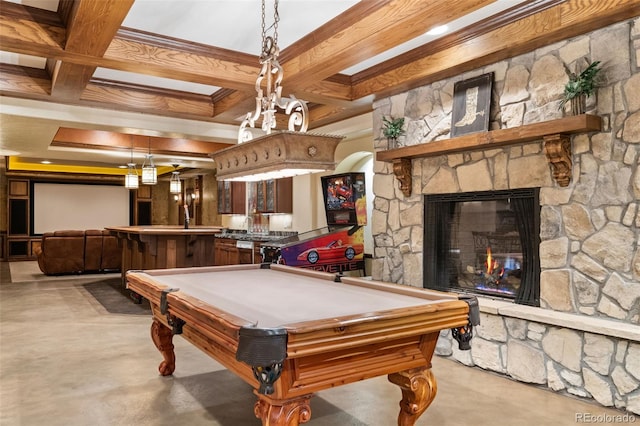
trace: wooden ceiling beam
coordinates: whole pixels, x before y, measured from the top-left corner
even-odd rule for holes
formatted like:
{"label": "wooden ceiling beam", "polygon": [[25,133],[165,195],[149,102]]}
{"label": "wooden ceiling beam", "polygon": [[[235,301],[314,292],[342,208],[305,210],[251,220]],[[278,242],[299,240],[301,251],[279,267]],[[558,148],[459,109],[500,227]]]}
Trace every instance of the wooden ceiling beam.
{"label": "wooden ceiling beam", "polygon": [[211,120],[213,116],[213,105],[209,96],[203,95],[186,95],[182,93],[175,93],[165,90],[154,90],[150,88],[144,90],[138,87],[131,88],[124,84],[102,80],[92,80],[87,86],[81,97],[82,104],[86,104],[103,107],[108,104],[113,109],[130,110],[155,114],[202,120]]}
{"label": "wooden ceiling beam", "polygon": [[146,153],[150,150],[152,154],[175,155],[189,155],[207,157],[209,153],[229,146],[229,144],[182,138],[174,138],[140,135],[136,135],[100,130],[91,130],[61,127],[53,138],[52,146],[63,146],[68,147],[111,150],[115,149],[130,150],[132,146],[134,151]]}
{"label": "wooden ceiling beam", "polygon": [[[260,68],[258,57],[245,54],[193,43],[187,43],[156,36],[145,40],[143,32],[128,30],[127,33],[120,33],[113,40],[104,56],[104,66],[115,69],[186,81],[218,87],[222,87],[245,91],[250,91],[253,87]],[[212,93],[217,89],[213,88]],[[136,32],[136,36],[131,35]]]}
{"label": "wooden ceiling beam", "polygon": [[[101,67],[187,81],[208,85],[252,91],[259,71],[258,57],[208,46],[199,45],[128,29],[120,29],[119,25],[111,37],[105,51],[98,54],[87,53],[79,49],[65,49],[67,32],[55,13],[11,3],[3,4],[0,13],[0,44],[5,51],[53,59],[67,63],[97,67]],[[109,0],[118,4],[120,0]],[[104,2],[93,2],[100,5]]]}
{"label": "wooden ceiling beam", "polygon": [[0,64],[0,74],[3,76],[0,79],[0,95],[17,96],[32,99],[48,99],[50,95],[50,89],[51,85],[49,76],[44,70],[7,64]]}
{"label": "wooden ceiling beam", "polygon": [[[288,86],[302,87],[310,81],[323,80],[346,69],[400,44],[423,34],[431,28],[454,20],[494,2],[494,0],[481,0],[458,2],[447,0],[432,0],[428,2],[421,0],[394,0],[381,3],[380,7],[367,14],[361,14],[355,6],[340,16],[350,23],[345,29],[338,19],[332,20],[315,33],[317,42],[295,56],[282,61]],[[316,33],[326,34],[325,38],[317,37]],[[331,31],[331,26],[338,26],[338,31]]]}
{"label": "wooden ceiling beam", "polygon": [[[188,94],[150,88],[130,87],[124,84],[102,80],[92,80],[86,87],[80,99],[60,103],[108,108],[201,120],[213,121],[213,104],[210,96]],[[0,95],[9,96],[17,96],[28,99],[50,101],[51,79],[45,70],[6,64],[0,64]]]}
{"label": "wooden ceiling beam", "polygon": [[[119,0],[99,2],[64,0],[64,15],[5,2],[0,10],[0,43],[6,51],[50,58],[49,72],[55,74],[53,94],[46,72],[2,66],[4,80],[0,82],[0,93],[19,97],[57,101],[65,103],[106,107],[220,122],[231,124],[255,108],[255,82],[259,69],[258,57],[119,27],[123,12]],[[637,16],[640,10],[640,0],[538,0],[524,5],[522,14],[499,18],[448,37],[446,42],[434,42],[350,77],[336,73],[386,49],[422,33],[435,24],[433,16],[445,16],[452,19],[491,2],[487,0],[472,0],[463,2],[406,0],[373,0],[358,3],[343,14],[284,50],[280,57],[284,67],[283,89],[310,103],[310,123],[314,127],[371,107],[362,107],[375,96],[387,96],[454,75],[619,21]],[[96,66],[210,85],[213,96],[202,96],[140,86],[92,80],[87,76]],[[107,31],[94,42],[82,41],[94,27],[84,21],[99,13],[100,7],[112,8],[110,17],[104,18]],[[68,31],[61,21],[68,16]]]}
{"label": "wooden ceiling beam", "polygon": [[[186,81],[213,86],[212,92],[221,87],[247,92],[249,97],[254,97],[255,83],[259,70],[258,56],[250,55],[159,36],[125,28],[121,28],[110,43],[103,56],[88,55],[81,52],[62,48],[66,32],[59,23],[53,26],[44,26],[29,20],[30,13],[18,13],[6,14],[4,8],[0,13],[0,42],[12,46],[14,52],[50,58],[54,66],[48,66],[55,73],[59,73],[58,63],[86,65],[88,70],[102,67]],[[297,96],[313,102],[348,102],[351,98],[350,81],[329,79],[325,81],[315,82],[306,81],[303,89],[296,88]],[[56,17],[50,14],[47,19],[51,21]],[[85,74],[81,80],[87,79]]]}
{"label": "wooden ceiling beam", "polygon": [[[498,27],[483,34],[479,34],[443,48],[439,48],[437,43],[432,46],[426,45],[406,55],[415,55],[418,59],[378,74],[373,74],[367,78],[355,82],[353,86],[353,95],[354,99],[375,94],[378,98],[406,91],[412,88],[456,75],[512,57],[532,51],[539,47],[592,31],[599,28],[636,16],[640,13],[640,0],[603,0],[591,1],[586,3],[582,0],[567,0],[557,5]],[[380,69],[390,68],[381,63]],[[450,36],[459,40],[459,35]]]}
{"label": "wooden ceiling beam", "polygon": [[[402,0],[398,1],[378,0],[368,2],[361,2],[314,32],[283,51],[280,57],[284,70],[283,88],[300,99],[313,103],[330,105],[324,111],[343,112],[354,98],[352,92],[351,82],[330,78],[342,70],[358,63],[362,60],[380,53],[397,44],[422,34],[437,24],[434,17],[429,16],[434,13],[432,6],[446,10],[447,22],[493,2],[493,0],[480,0],[472,2],[462,2],[466,5],[461,7],[458,3],[453,7],[444,0],[432,1],[426,9],[425,3],[418,0]],[[227,113],[238,114],[240,105],[253,104],[254,93],[235,93],[216,103],[216,115]]]}
{"label": "wooden ceiling beam", "polygon": [[[134,0],[103,0],[99,1],[77,0],[73,3],[68,20],[64,50],[66,51],[88,56],[100,57],[104,54],[133,4]],[[96,67],[92,65],[78,64],[59,60],[54,67],[52,78],[52,97],[63,100],[72,100],[79,99],[86,86],[94,74]]]}
{"label": "wooden ceiling beam", "polygon": [[[255,103],[256,93],[252,93],[228,90],[223,89],[212,96],[214,103],[214,116],[218,119],[224,120],[228,122],[235,123],[239,125],[243,117],[249,112],[255,109]],[[238,119],[239,117],[242,117],[239,122]]]}
{"label": "wooden ceiling beam", "polygon": [[343,108],[333,105],[318,105],[309,109],[309,127],[311,131],[316,128],[331,124],[335,122],[358,116],[372,111],[372,104],[370,100],[366,100],[365,102],[355,102],[348,108]]}
{"label": "wooden ceiling beam", "polygon": [[343,79],[336,79],[330,78],[310,84],[307,84],[303,87],[292,87],[291,91],[285,76],[283,83],[284,89],[291,93],[295,94],[298,98],[309,102],[318,103],[322,103],[338,105],[346,105],[353,100],[351,82],[349,78]]}
{"label": "wooden ceiling beam", "polygon": [[19,53],[48,58],[52,52],[62,52],[66,37],[66,30],[56,13],[14,3],[3,2],[0,12],[0,43],[2,50],[15,53]]}

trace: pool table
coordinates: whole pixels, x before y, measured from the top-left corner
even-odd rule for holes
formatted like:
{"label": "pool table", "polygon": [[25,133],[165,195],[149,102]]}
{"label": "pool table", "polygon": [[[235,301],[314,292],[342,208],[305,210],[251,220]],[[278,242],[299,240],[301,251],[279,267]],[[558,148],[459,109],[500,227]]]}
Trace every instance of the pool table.
{"label": "pool table", "polygon": [[437,387],[430,366],[440,330],[451,328],[462,349],[468,349],[473,327],[480,321],[475,298],[399,285],[274,264],[260,264],[136,271],[127,272],[128,287],[149,300],[152,308],[151,337],[164,359],[159,366],[160,375],[171,375],[177,367],[172,337],[178,333],[252,386],[257,397],[254,412],[264,425],[292,426],[307,422],[311,418],[310,397],[317,391],[385,374],[403,390],[398,425],[413,425],[435,397]]}

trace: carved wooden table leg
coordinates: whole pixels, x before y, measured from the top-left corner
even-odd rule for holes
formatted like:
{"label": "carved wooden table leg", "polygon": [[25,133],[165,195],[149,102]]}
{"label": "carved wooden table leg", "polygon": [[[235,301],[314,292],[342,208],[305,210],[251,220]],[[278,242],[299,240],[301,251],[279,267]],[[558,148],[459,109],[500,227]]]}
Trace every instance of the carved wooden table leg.
{"label": "carved wooden table leg", "polygon": [[262,395],[258,395],[259,399],[254,406],[254,412],[256,416],[262,420],[262,426],[296,426],[309,421],[311,417],[311,411],[309,401],[312,395],[309,395],[290,400],[274,400]]}
{"label": "carved wooden table leg", "polygon": [[400,413],[398,419],[398,426],[413,426],[418,418],[428,407],[434,399],[437,391],[437,384],[430,368],[424,367],[391,374],[388,377],[389,381],[397,385],[401,388],[403,397],[400,403]]}
{"label": "carved wooden table leg", "polygon": [[175,359],[174,346],[172,342],[173,334],[171,329],[167,327],[154,318],[151,328],[151,336],[154,343],[163,356],[164,360],[159,364],[159,371],[162,376],[171,375],[175,369]]}

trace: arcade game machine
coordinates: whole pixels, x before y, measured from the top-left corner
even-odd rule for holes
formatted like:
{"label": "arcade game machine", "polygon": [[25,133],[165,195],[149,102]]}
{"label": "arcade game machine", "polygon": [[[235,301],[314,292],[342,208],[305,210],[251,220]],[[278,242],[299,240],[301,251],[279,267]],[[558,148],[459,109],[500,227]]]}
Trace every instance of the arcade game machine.
{"label": "arcade game machine", "polygon": [[324,205],[327,219],[327,227],[314,230],[272,242],[262,243],[261,248],[264,261],[334,273],[342,273],[352,271],[361,271],[364,275],[364,231],[363,227],[366,223],[366,213],[365,180],[364,173],[345,173],[321,178],[322,184]]}

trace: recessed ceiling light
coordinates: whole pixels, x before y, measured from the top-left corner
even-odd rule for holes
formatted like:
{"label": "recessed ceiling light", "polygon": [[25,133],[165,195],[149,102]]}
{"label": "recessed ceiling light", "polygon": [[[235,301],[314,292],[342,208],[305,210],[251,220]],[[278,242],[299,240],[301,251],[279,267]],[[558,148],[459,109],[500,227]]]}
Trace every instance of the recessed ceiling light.
{"label": "recessed ceiling light", "polygon": [[448,26],[446,25],[440,25],[442,26],[437,26],[429,30],[426,34],[429,35],[439,35],[444,33],[448,30]]}

